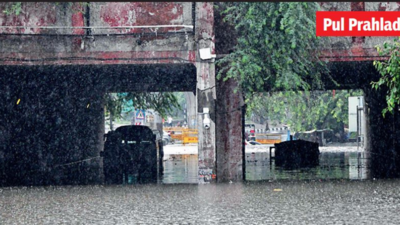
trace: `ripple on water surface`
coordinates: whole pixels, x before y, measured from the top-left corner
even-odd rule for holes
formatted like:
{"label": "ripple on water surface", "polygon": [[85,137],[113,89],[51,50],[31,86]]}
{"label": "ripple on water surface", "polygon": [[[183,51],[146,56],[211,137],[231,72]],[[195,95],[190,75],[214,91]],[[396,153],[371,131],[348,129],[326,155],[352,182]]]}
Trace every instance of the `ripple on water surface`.
{"label": "ripple on water surface", "polygon": [[399,180],[352,181],[348,180],[337,181],[285,181],[199,185],[183,184],[177,185],[165,184],[122,186],[90,186],[15,188],[3,188],[0,197],[0,224],[156,224],[166,224],[170,223],[187,224],[268,224],[272,223],[285,224],[321,224],[325,223],[370,224],[393,224],[400,219],[399,211],[400,201]]}

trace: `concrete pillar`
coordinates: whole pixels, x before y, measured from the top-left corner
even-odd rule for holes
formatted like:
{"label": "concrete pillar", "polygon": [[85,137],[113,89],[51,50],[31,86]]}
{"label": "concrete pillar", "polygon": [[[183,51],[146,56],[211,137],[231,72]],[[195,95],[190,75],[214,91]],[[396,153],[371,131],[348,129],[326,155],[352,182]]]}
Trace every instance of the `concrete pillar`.
{"label": "concrete pillar", "polygon": [[[197,97],[197,120],[199,137],[198,150],[198,167],[199,183],[208,182],[210,177],[215,173],[215,109],[216,92],[215,85],[215,70],[214,59],[201,59],[200,57],[199,50],[210,48],[212,53],[215,54],[214,45],[214,19],[213,2],[195,2],[195,17],[196,21],[195,28],[195,40],[197,44],[196,55],[197,81],[196,95]],[[205,129],[203,121],[206,116],[210,119],[210,127]],[[208,108],[209,112],[207,116],[203,114],[203,109]]]}
{"label": "concrete pillar", "polygon": [[[231,79],[226,81],[221,79],[216,81],[217,91],[216,118],[216,138],[217,180],[218,182],[233,181],[240,181],[245,179],[244,174],[245,174],[243,144],[243,123],[242,118],[244,106],[242,94],[240,92],[234,93],[233,90],[237,87],[237,83]],[[237,43],[237,34],[234,26],[231,25],[223,20],[224,16],[220,13],[224,10],[223,6],[216,3],[220,8],[214,12],[215,24],[214,22],[216,42],[215,43],[218,57],[223,57],[234,51]],[[219,66],[216,66],[216,74],[218,74]]]}
{"label": "concrete pillar", "polygon": [[234,93],[233,90],[237,87],[237,83],[234,80],[230,79],[226,81],[220,80],[217,81],[217,102],[216,106],[217,110],[216,128],[217,136],[217,182],[234,181],[240,181],[244,179],[243,174],[243,151],[242,127],[242,111],[241,109],[243,104],[241,92]]}
{"label": "concrete pillar", "polygon": [[196,108],[196,102],[197,104],[196,96],[191,92],[184,92],[185,95],[187,107],[186,106],[187,114],[187,122],[188,128],[193,129],[197,129],[197,122],[196,115],[197,117]]}
{"label": "concrete pillar", "polygon": [[[363,92],[364,90],[364,109],[363,111],[365,119],[365,125],[364,144],[364,148],[366,152],[365,157],[365,158],[370,159],[371,157],[370,151],[371,149],[371,137],[370,118],[370,107],[369,96],[368,96],[370,91],[367,91],[364,87]],[[370,167],[370,160],[365,160],[365,165],[366,167]],[[371,176],[370,170],[367,170],[367,175],[366,173],[367,178],[370,178]]]}
{"label": "concrete pillar", "polygon": [[400,161],[398,144],[397,137],[398,139],[396,125],[398,125],[398,112],[393,113],[395,114],[387,113],[384,118],[382,115],[382,109],[386,107],[386,102],[385,97],[386,93],[386,89],[382,88],[375,90],[368,88],[365,90],[367,98],[368,108],[368,135],[370,140],[367,144],[367,151],[370,153],[371,173],[372,178],[395,178],[400,177],[400,170],[399,163]]}
{"label": "concrete pillar", "polygon": [[103,179],[103,173],[102,169],[103,167],[102,160],[100,157],[100,152],[103,151],[104,147],[104,141],[105,125],[105,121],[104,104],[105,106],[104,97],[105,93],[104,93],[98,97],[100,97],[100,107],[98,107],[99,111],[98,114],[97,135],[96,151],[92,153],[93,160],[92,160],[90,165],[89,166],[91,169],[91,175],[89,181],[92,183],[102,183]]}
{"label": "concrete pillar", "polygon": [[[92,91],[93,95],[87,98],[88,105],[86,110],[87,116],[90,121],[87,125],[87,140],[89,143],[85,145],[86,149],[81,149],[84,161],[80,165],[80,176],[79,184],[97,184],[101,183],[102,179],[101,162],[100,153],[103,149],[104,146],[103,141],[103,136],[105,131],[104,122],[105,118],[104,117],[104,97],[105,93],[97,87],[97,91]],[[92,88],[96,89],[96,85]]]}

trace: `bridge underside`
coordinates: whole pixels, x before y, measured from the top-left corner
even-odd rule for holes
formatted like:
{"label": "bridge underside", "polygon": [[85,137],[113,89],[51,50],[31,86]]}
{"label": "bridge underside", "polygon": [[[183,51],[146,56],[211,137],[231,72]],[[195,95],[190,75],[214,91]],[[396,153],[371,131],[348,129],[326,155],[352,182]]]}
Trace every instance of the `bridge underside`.
{"label": "bridge underside", "polygon": [[[387,114],[384,118],[382,115],[382,109],[386,107],[386,101],[385,96],[387,89],[382,88],[378,90],[372,89],[371,82],[379,80],[380,75],[373,66],[373,61],[337,61],[328,63],[329,70],[331,77],[336,81],[336,85],[328,76],[323,76],[324,90],[337,90],[362,89],[365,94],[365,100],[366,104],[364,108],[365,118],[367,118],[366,131],[366,149],[369,155],[370,176],[376,178],[387,178],[400,177],[400,142],[398,138],[400,135],[400,130],[396,127],[400,127],[399,110],[395,110],[394,114]],[[244,103],[240,103],[241,95],[232,93],[232,90],[236,87],[234,82],[227,83],[218,82],[218,104],[219,112],[232,112],[228,115],[222,114],[217,121],[217,133],[224,132],[230,134],[217,136],[217,165],[221,174],[226,173],[225,177],[236,178],[232,175],[244,172],[240,167],[246,163],[242,160],[244,155],[241,143],[242,137],[241,128],[242,126],[240,106]]]}
{"label": "bridge underside", "polygon": [[104,106],[103,97],[106,92],[131,92],[196,91],[196,67],[191,64],[180,64],[168,65],[159,64],[155,65],[95,65],[53,66],[0,66],[0,81],[2,88],[0,92],[1,109],[0,127],[3,144],[0,150],[0,181],[0,185],[31,185],[99,183],[100,167],[99,151],[103,148],[102,137],[104,133]]}
{"label": "bridge underside", "polygon": [[[74,88],[76,83],[108,91],[135,91],[157,92],[158,91],[185,91],[196,92],[196,67],[192,64],[122,64],[120,65],[71,65],[19,66],[0,66],[1,81],[6,85],[14,83],[18,85],[22,89],[32,84],[31,91],[36,89],[35,87],[48,82],[66,82],[72,85],[67,88]],[[50,83],[56,85],[60,83]]]}
{"label": "bridge underside", "polygon": [[[104,106],[103,97],[106,92],[151,91],[183,91],[196,92],[196,69],[192,64],[168,65],[156,64],[158,65],[91,65],[57,66],[0,66],[0,82],[3,88],[0,92],[1,110],[0,126],[4,143],[0,165],[1,185],[72,184],[98,183],[101,179],[99,152],[102,148],[102,136],[104,132]],[[331,75],[338,82],[339,86],[324,77],[325,89],[363,89],[365,94],[367,122],[367,147],[371,155],[371,177],[398,177],[400,174],[399,161],[400,142],[396,139],[400,134],[396,128],[400,125],[398,111],[383,118],[380,111],[385,107],[385,90],[376,91],[371,89],[370,82],[378,79],[379,75],[374,68],[371,61],[364,62],[334,62],[329,64]],[[232,126],[232,121],[240,123],[241,111],[236,109],[233,115],[223,115],[224,121],[217,121],[217,127],[221,132],[230,132],[230,141],[235,141],[235,145],[229,146],[231,157],[237,158],[235,165],[229,163],[229,158],[217,157],[221,174],[233,172],[237,174],[242,172],[240,160],[242,153],[240,144],[241,136],[240,128]],[[230,92],[233,84],[223,84],[218,81],[218,111],[223,110],[221,106],[239,109],[241,96]],[[217,148],[217,154],[222,154],[224,147]]]}
{"label": "bridge underside", "polygon": [[336,85],[327,79],[324,79],[325,89],[362,89],[364,92],[365,105],[363,110],[366,118],[366,149],[369,154],[369,158],[370,176],[374,178],[396,178],[400,177],[400,142],[398,138],[400,134],[398,127],[400,127],[399,111],[398,106],[392,114],[388,112],[383,118],[382,111],[386,106],[386,98],[387,88],[372,89],[371,81],[379,81],[380,75],[374,67],[372,61],[358,61],[353,62],[329,62],[330,73],[339,86]]}
{"label": "bridge underside", "polygon": [[[322,80],[324,84],[324,89],[328,90],[339,89],[345,90],[348,89],[356,89],[371,88],[370,81],[377,81],[380,76],[376,70],[373,65],[373,61],[338,61],[336,62],[329,62],[328,65],[329,73],[332,78],[331,80],[328,76],[322,76]],[[334,83],[332,79],[335,81]]]}
{"label": "bridge underside", "polygon": [[323,76],[323,81],[325,90],[342,89],[342,90],[355,89],[362,89],[364,92],[365,105],[363,110],[366,120],[366,150],[369,154],[369,158],[370,176],[374,178],[396,178],[400,177],[400,142],[398,138],[400,134],[398,127],[400,127],[399,111],[398,106],[392,114],[388,112],[383,118],[382,111],[386,106],[386,98],[387,88],[380,88],[376,90],[372,88],[371,81],[379,81],[380,75],[373,65],[373,61],[337,61],[328,63],[329,70],[332,77],[337,83],[332,82],[327,76]]}

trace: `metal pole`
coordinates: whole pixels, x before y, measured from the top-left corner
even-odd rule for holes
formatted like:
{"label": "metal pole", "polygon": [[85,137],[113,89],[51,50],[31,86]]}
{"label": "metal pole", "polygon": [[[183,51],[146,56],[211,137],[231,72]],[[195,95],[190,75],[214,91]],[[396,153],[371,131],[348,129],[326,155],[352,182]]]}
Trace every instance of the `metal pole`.
{"label": "metal pole", "polygon": [[245,132],[245,117],[247,105],[245,103],[242,107],[242,141],[242,171],[243,181],[246,181],[246,163],[245,146],[245,139],[246,141]]}
{"label": "metal pole", "polygon": [[[363,137],[362,129],[362,113],[361,115],[362,111],[363,108],[361,108],[359,109],[360,113],[360,117],[359,115],[360,119],[359,124],[360,125],[360,142],[363,141],[363,138],[362,139],[361,137]],[[363,143],[361,143],[361,146],[363,146]]]}
{"label": "metal pole", "polygon": [[359,148],[359,114],[358,105],[356,106],[357,118],[357,134],[356,138],[357,144],[357,151]]}

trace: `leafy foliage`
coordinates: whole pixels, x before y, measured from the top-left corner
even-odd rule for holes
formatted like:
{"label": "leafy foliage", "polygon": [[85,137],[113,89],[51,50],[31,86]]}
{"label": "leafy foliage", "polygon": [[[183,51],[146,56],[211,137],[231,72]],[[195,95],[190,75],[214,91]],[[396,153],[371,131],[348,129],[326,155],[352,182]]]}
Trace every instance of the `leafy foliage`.
{"label": "leafy foliage", "polygon": [[174,96],[176,97],[177,103],[175,106],[171,107],[169,111],[168,110],[168,114],[172,116],[172,117],[183,118],[184,116],[184,112],[182,109],[182,107],[186,106],[186,100],[184,92],[173,92]]}
{"label": "leafy foliage", "polygon": [[106,115],[110,114],[112,117],[113,118],[121,118],[122,106],[123,108],[124,102],[124,98],[118,95],[118,93],[107,93],[105,96],[105,101]]}
{"label": "leafy foliage", "polygon": [[333,98],[332,91],[307,91],[301,92],[291,91],[271,93],[259,93],[255,95],[253,101],[248,106],[248,113],[260,117],[267,115],[269,120],[289,125],[292,131],[303,131],[315,129],[331,129],[336,130],[341,129],[340,125],[348,124],[348,97],[362,95],[362,90],[338,90]]}
{"label": "leafy foliage", "polygon": [[[14,3],[10,3],[3,12],[4,13],[8,16],[9,15],[15,15],[17,16],[21,13],[22,9],[22,2],[12,2]],[[73,2],[54,2],[54,4],[58,5],[63,4],[67,6],[66,9],[69,8],[71,8],[73,6]],[[90,4],[89,2],[78,2],[76,3],[82,7],[84,7]],[[82,12],[82,10],[78,9],[78,11]],[[79,8],[78,6],[77,8]],[[75,9],[74,10],[75,12]]]}
{"label": "leafy foliage", "polygon": [[225,80],[234,79],[239,83],[238,87],[244,94],[247,107],[247,114],[257,115],[264,120],[268,117],[273,120],[290,125],[292,129],[299,131],[322,127],[329,128],[338,124],[332,121],[347,121],[347,114],[346,105],[348,93],[338,92],[337,97],[333,99],[328,92],[311,92],[310,90],[323,88],[321,73],[327,74],[327,68],[325,62],[319,60],[317,49],[319,45],[319,39],[315,34],[316,25],[315,21],[316,11],[320,8],[317,2],[236,2],[234,3],[222,3],[221,7],[226,21],[234,25],[238,38],[235,51],[217,62],[222,67],[216,78]]}
{"label": "leafy foliage", "polygon": [[316,11],[320,6],[314,2],[235,2],[233,3],[223,3],[221,8],[225,16],[225,20],[235,25],[238,36],[237,45],[235,51],[217,62],[222,68],[216,78],[225,80],[230,79],[234,79],[238,82],[241,89],[246,95],[246,99],[251,99],[251,95],[257,92],[268,90],[308,90],[314,87],[322,87],[320,70],[324,68],[324,63],[318,60],[318,56],[314,50],[318,45],[318,39],[315,35],[315,19]]}
{"label": "leafy foliage", "polygon": [[7,15],[9,15],[14,14],[18,16],[20,13],[22,9],[22,2],[15,2],[13,3],[7,7],[6,8],[6,9],[2,11]]}
{"label": "leafy foliage", "polygon": [[177,97],[174,93],[168,92],[156,92],[152,93],[132,92],[127,93],[110,93],[106,94],[105,99],[106,108],[109,113],[115,118],[121,118],[122,106],[128,103],[126,102],[133,101],[133,107],[137,109],[152,109],[159,113],[162,117],[166,117],[166,115],[174,109],[180,107]]}
{"label": "leafy foliage", "polygon": [[374,65],[375,67],[381,75],[380,79],[376,82],[371,83],[373,88],[377,89],[380,87],[387,87],[388,89],[386,97],[387,107],[383,109],[382,114],[385,115],[388,111],[392,113],[395,108],[400,102],[400,48],[400,38],[395,40],[392,42],[386,42],[383,44],[383,48],[377,46],[377,50],[380,56],[390,56],[389,60],[385,61],[374,61]]}

